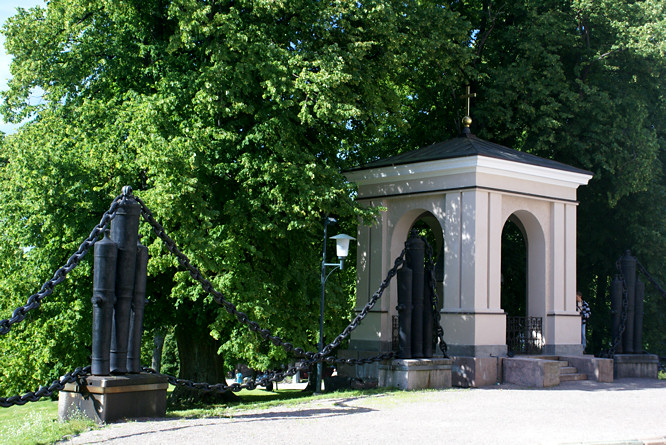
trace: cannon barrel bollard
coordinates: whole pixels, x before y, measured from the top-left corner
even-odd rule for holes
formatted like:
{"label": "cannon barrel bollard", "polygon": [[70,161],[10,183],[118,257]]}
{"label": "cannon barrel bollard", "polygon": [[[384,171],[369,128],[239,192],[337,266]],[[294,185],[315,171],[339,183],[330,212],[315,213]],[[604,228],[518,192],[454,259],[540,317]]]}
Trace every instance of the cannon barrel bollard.
{"label": "cannon barrel bollard", "polygon": [[423,240],[417,236],[412,236],[407,240],[406,258],[406,262],[412,271],[412,344],[411,346],[413,358],[423,358],[424,328],[424,275],[425,244]]}
{"label": "cannon barrel bollard", "polygon": [[397,308],[398,313],[399,333],[399,345],[398,358],[411,358],[411,341],[412,319],[412,271],[406,264],[397,271],[398,295],[398,304]]}
{"label": "cannon barrel bollard", "polygon": [[111,372],[115,374],[122,374],[127,372],[127,358],[130,316],[131,305],[133,296],[137,251],[138,231],[140,212],[140,206],[131,193],[131,188],[125,186],[122,191],[126,198],[119,208],[114,219],[111,224],[111,239],[118,244],[118,251],[116,275],[116,299],[111,347]]}
{"label": "cannon barrel bollard", "polygon": [[147,277],[148,248],[140,243],[140,240],[137,245],[137,254],[133,298],[131,307],[127,364],[127,368],[129,373],[139,373],[141,369],[140,353],[141,351],[141,342],[145,301],[145,293]]}
{"label": "cannon barrel bollard", "polygon": [[634,340],[633,347],[634,353],[642,353],[643,350],[642,339],[643,321],[644,305],[645,283],[638,279],[637,278],[635,288],[634,320]]}
{"label": "cannon barrel bollard", "polygon": [[624,335],[623,338],[623,353],[634,353],[634,334],[635,312],[635,295],[636,273],[636,258],[631,255],[630,251],[627,250],[625,254],[620,261],[622,272],[626,286],[627,298],[628,303],[627,316]]}
{"label": "cannon barrel bollard", "polygon": [[622,338],[617,338],[620,334],[620,330],[622,314],[623,286],[622,281],[617,274],[613,280],[612,280],[610,289],[611,301],[612,328],[611,332],[612,336],[612,341],[619,340],[615,346],[616,346],[615,352],[619,354],[623,352],[622,347]]}
{"label": "cannon barrel bollard", "polygon": [[433,326],[434,320],[433,307],[434,309],[433,300],[433,290],[430,285],[430,276],[434,275],[434,271],[425,272],[424,293],[423,331],[423,356],[426,358],[433,358]]}
{"label": "cannon barrel bollard", "polygon": [[117,244],[110,239],[108,229],[103,239],[94,245],[94,264],[93,295],[92,299],[93,307],[92,359],[91,370],[92,375],[108,375],[110,371],[110,352],[112,327],[115,298],[115,283],[117,252]]}

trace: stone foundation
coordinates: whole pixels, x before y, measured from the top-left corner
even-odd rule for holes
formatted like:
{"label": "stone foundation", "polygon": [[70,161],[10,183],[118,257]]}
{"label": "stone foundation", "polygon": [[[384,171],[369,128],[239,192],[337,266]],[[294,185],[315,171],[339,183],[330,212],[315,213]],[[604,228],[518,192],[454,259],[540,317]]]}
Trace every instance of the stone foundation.
{"label": "stone foundation", "polygon": [[657,355],[649,354],[616,354],[614,357],[614,374],[615,378],[645,378],[658,379],[658,372],[659,360]]}
{"label": "stone foundation", "polygon": [[67,384],[59,394],[58,414],[61,420],[66,420],[80,413],[99,424],[117,421],[122,419],[149,418],[164,417],[166,410],[166,392],[168,385],[166,377],[152,374],[138,374],[118,376],[90,376],[86,378],[85,385]]}
{"label": "stone foundation", "polygon": [[436,358],[430,359],[397,359],[381,363],[379,366],[379,387],[394,387],[405,390],[432,389],[437,389],[448,388],[452,386],[452,376],[451,372],[452,364],[452,359]]}
{"label": "stone foundation", "polygon": [[516,357],[512,358],[507,357],[502,359],[503,381],[507,383],[511,383],[523,386],[534,387],[552,387],[560,384],[560,363],[555,360]]}
{"label": "stone foundation", "polygon": [[478,357],[457,356],[453,357],[452,378],[452,386],[467,388],[472,387],[480,387],[494,385],[502,381],[502,372],[501,357]]}

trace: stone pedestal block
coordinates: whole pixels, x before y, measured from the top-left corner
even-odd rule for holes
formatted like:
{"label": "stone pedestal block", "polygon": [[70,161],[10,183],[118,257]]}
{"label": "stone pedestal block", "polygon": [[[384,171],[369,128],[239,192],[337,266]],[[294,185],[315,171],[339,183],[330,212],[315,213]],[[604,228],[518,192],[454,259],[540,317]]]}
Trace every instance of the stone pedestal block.
{"label": "stone pedestal block", "polygon": [[67,384],[59,394],[59,401],[58,412],[61,420],[66,420],[79,412],[99,424],[117,421],[123,419],[164,417],[166,410],[166,392],[168,385],[166,377],[152,374],[137,374],[135,375],[109,376],[90,376],[86,378],[83,385]]}
{"label": "stone pedestal block", "polygon": [[526,358],[507,358],[502,358],[503,374],[503,381],[507,383],[512,383],[523,386],[534,387],[552,387],[560,384],[560,363],[555,360],[550,360]]}
{"label": "stone pedestal block", "polygon": [[480,387],[492,385],[499,383],[502,379],[501,370],[501,358],[496,356],[494,357],[479,357],[453,356],[452,379],[453,386],[466,388],[473,387]]}
{"label": "stone pedestal block", "polygon": [[439,389],[451,387],[451,377],[452,359],[434,358],[430,359],[397,359],[381,363],[379,366],[379,387],[394,387],[406,390],[429,389]]}
{"label": "stone pedestal block", "polygon": [[614,374],[615,378],[647,378],[658,379],[658,370],[659,360],[657,355],[651,354],[616,354],[614,357]]}

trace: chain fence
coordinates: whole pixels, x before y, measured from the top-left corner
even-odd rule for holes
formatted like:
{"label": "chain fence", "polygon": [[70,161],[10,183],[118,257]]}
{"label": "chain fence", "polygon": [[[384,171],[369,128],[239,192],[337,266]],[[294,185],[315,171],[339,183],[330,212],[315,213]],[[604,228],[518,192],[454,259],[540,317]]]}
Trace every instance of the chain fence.
{"label": "chain fence", "polygon": [[0,335],[5,335],[9,333],[13,325],[24,320],[28,312],[41,306],[42,300],[53,292],[54,288],[65,280],[67,274],[77,267],[78,265],[98,239],[115,216],[117,210],[126,198],[124,193],[114,199],[109,209],[104,214],[99,224],[97,224],[75,253],[71,255],[65,265],[61,267],[56,271],[51,279],[44,283],[39,292],[29,297],[26,304],[15,309],[12,314],[12,318],[0,320]]}
{"label": "chain fence", "polygon": [[[330,354],[346,340],[373,308],[404,261],[405,250],[397,257],[393,266],[388,272],[386,277],[364,307],[341,333],[319,352],[307,351],[284,340],[267,329],[262,329],[260,325],[246,314],[238,310],[235,305],[228,301],[224,297],[178,247],[174,241],[167,235],[163,226],[156,221],[150,210],[140,198],[133,196],[140,205],[143,218],[150,225],[157,237],[163,241],[167,249],[200,285],[202,289],[213,297],[214,301],[243,324],[266,340],[303,360],[295,366],[291,367],[284,371],[274,371],[257,380],[231,384],[221,383],[213,384],[188,380],[166,375],[170,384],[205,391],[212,391],[220,393],[230,391],[235,392],[245,389],[254,389],[259,386],[266,386],[271,382],[278,382],[303,370],[310,369],[313,364],[320,362],[351,365],[366,364],[393,358],[395,353],[389,352],[370,357],[357,359],[349,358],[338,358]],[[123,193],[114,199],[100,221],[80,246],[76,253],[71,256],[65,265],[56,271],[53,278],[46,282],[38,293],[29,297],[26,304],[15,309],[11,318],[0,321],[0,334],[6,335],[10,330],[12,325],[23,320],[28,312],[39,307],[42,300],[53,292],[54,287],[63,282],[66,275],[76,267],[101,235],[115,216],[118,209],[128,197],[132,196],[131,187],[123,187]],[[36,391],[0,399],[0,407],[10,407],[52,396],[56,392],[62,390],[67,383],[77,382],[81,384],[84,378],[90,375],[90,365],[66,374],[47,387],[43,385]],[[145,373],[158,373],[150,368],[142,368]]]}

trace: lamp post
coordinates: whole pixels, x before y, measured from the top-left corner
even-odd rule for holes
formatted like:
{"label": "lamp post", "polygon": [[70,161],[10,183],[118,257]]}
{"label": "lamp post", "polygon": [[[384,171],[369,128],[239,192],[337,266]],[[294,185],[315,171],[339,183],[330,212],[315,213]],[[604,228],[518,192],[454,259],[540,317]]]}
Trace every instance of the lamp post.
{"label": "lamp post", "polygon": [[[327,279],[334,270],[343,268],[344,260],[348,255],[349,245],[350,241],[356,239],[346,234],[339,234],[330,238],[336,240],[336,252],[339,262],[337,263],[326,263],[327,241],[327,230],[328,226],[336,223],[337,219],[327,216],[324,220],[323,256],[321,270],[321,290],[320,313],[319,346],[319,352],[322,352],[324,344],[323,337],[324,312],[325,290],[325,284]],[[323,373],[323,362],[320,361],[317,365],[317,375],[315,393],[321,393],[321,385]],[[326,271],[326,267],[333,267],[327,276]]]}

